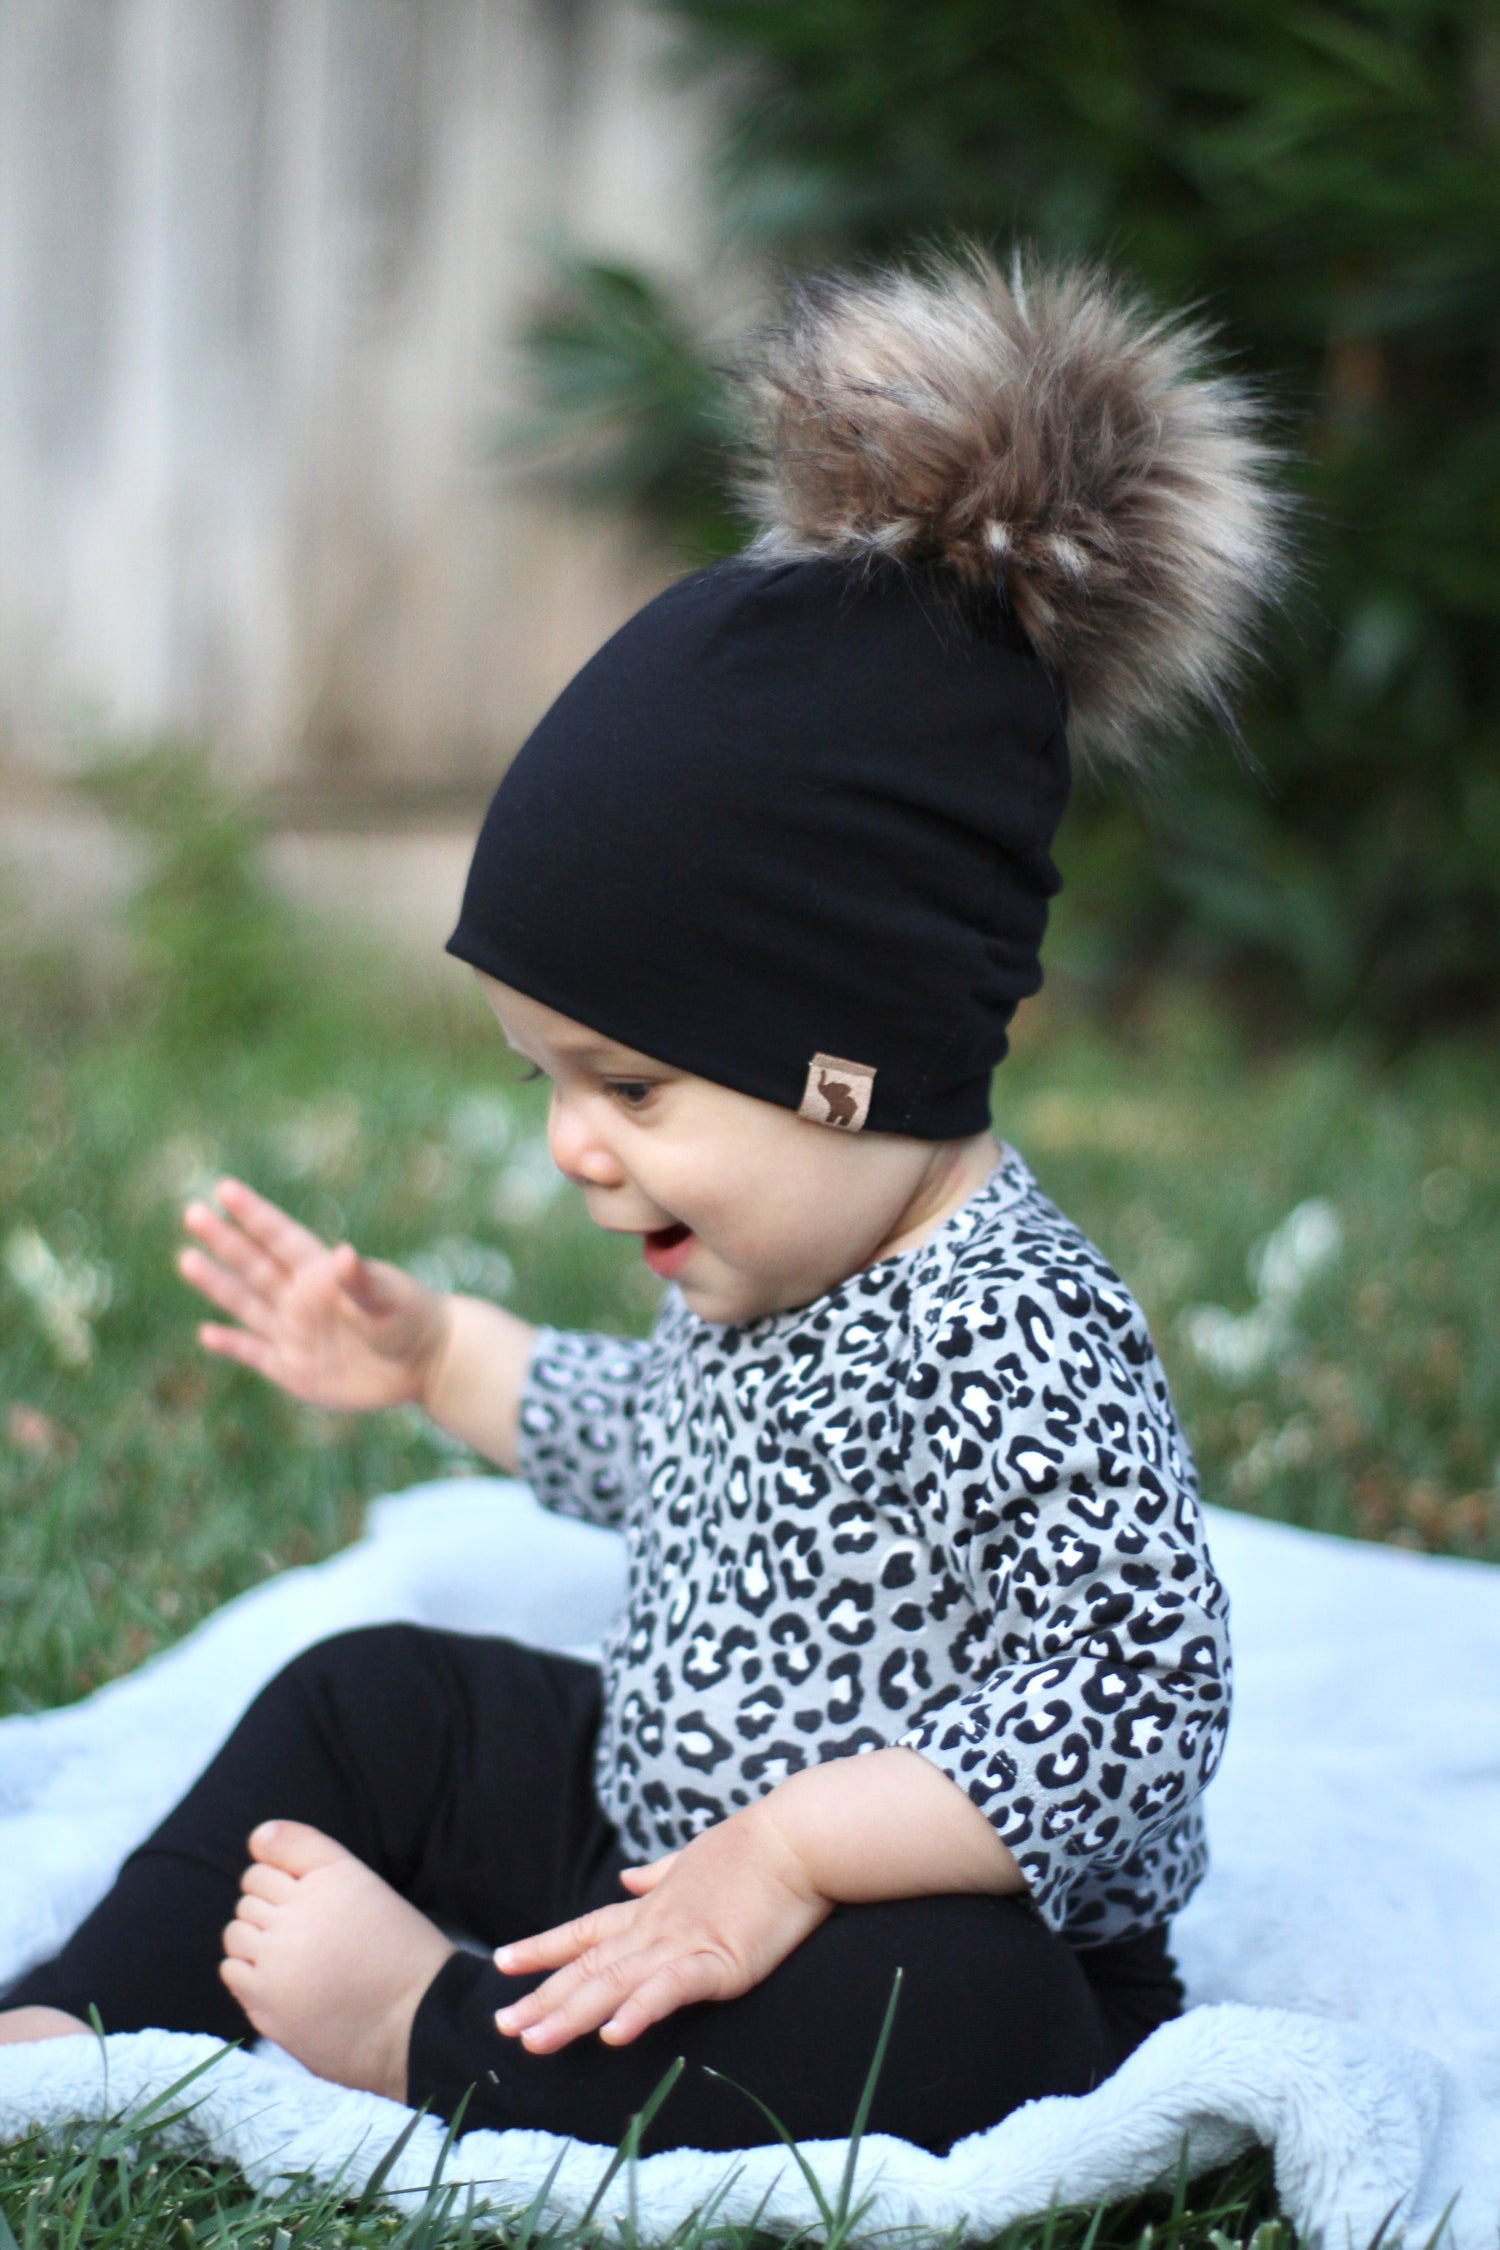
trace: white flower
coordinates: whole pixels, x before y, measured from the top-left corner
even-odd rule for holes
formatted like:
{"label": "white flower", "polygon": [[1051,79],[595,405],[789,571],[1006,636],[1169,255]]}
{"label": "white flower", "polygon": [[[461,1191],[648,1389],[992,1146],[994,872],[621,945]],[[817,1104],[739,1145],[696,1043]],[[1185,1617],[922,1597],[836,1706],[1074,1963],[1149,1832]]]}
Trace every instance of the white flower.
{"label": "white flower", "polygon": [[1324,1198],[1309,1198],[1295,1207],[1268,1238],[1252,1253],[1248,1264],[1249,1276],[1263,1303],[1279,1304],[1291,1310],[1307,1285],[1336,1261],[1343,1247],[1343,1231],[1336,1208]]}
{"label": "white flower", "polygon": [[180,1134],[161,1143],[144,1162],[135,1180],[135,1192],[147,1203],[165,1202],[176,1205],[192,1200],[213,1200],[224,1167],[214,1146],[192,1134]]}
{"label": "white flower", "polygon": [[357,1103],[347,1094],[334,1094],[318,1102],[299,1106],[267,1130],[266,1139],[281,1168],[294,1179],[336,1177],[348,1170],[359,1153],[361,1120]]}
{"label": "white flower", "polygon": [[1208,1371],[1225,1384],[1245,1386],[1286,1354],[1295,1342],[1295,1314],[1304,1290],[1336,1260],[1342,1249],[1344,1233],[1335,1207],[1325,1199],[1313,1198],[1300,1203],[1250,1255],[1247,1269],[1259,1301],[1240,1316],[1217,1304],[1190,1305],[1178,1316],[1177,1329],[1188,1349]]}
{"label": "white flower", "polygon": [[1200,1364],[1223,1383],[1243,1385],[1254,1380],[1277,1355],[1283,1340],[1282,1325],[1261,1306],[1239,1317],[1217,1304],[1198,1304],[1183,1309],[1177,1324],[1179,1334]]}
{"label": "white flower", "polygon": [[510,1260],[498,1249],[469,1238],[447,1236],[408,1262],[408,1270],[428,1287],[444,1292],[460,1289],[504,1302],[514,1287],[515,1275]]}
{"label": "white flower", "polygon": [[552,1159],[545,1140],[536,1138],[524,1141],[502,1171],[495,1184],[490,1206],[493,1216],[503,1224],[526,1226],[535,1222],[554,1201],[565,1183]]}
{"label": "white flower", "polygon": [[476,1161],[494,1161],[504,1156],[514,1136],[515,1119],[507,1103],[494,1094],[472,1093],[459,1099],[450,1111],[448,1128],[450,1141],[462,1154]]}
{"label": "white flower", "polygon": [[4,1261],[8,1276],[30,1304],[59,1359],[68,1367],[83,1368],[93,1357],[95,1341],[90,1322],[106,1309],[114,1291],[109,1267],[77,1257],[60,1257],[36,1229],[25,1225],[12,1231],[5,1244]]}

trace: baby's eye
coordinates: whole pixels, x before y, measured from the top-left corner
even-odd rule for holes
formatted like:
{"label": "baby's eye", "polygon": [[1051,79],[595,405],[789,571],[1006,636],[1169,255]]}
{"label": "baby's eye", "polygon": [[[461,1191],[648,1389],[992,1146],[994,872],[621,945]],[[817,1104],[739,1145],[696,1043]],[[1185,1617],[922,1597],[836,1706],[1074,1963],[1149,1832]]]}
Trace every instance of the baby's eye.
{"label": "baby's eye", "polygon": [[519,1082],[527,1084],[541,1079],[546,1075],[540,1067],[533,1063],[519,1074]]}
{"label": "baby's eye", "polygon": [[654,1090],[652,1082],[623,1079],[606,1079],[603,1083],[606,1092],[629,1108],[640,1108]]}

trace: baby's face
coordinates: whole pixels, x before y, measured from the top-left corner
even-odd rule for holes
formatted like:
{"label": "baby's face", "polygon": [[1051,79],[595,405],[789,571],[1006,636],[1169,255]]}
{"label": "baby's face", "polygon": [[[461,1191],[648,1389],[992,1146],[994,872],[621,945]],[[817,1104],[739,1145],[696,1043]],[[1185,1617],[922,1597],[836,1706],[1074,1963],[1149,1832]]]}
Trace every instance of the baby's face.
{"label": "baby's face", "polygon": [[608,1231],[639,1235],[650,1270],[677,1283],[690,1310],[713,1322],[741,1322],[810,1302],[877,1258],[910,1246],[978,1186],[997,1154],[988,1134],[963,1143],[929,1143],[881,1133],[846,1134],[645,1057],[481,973],[479,982],[510,1046],[543,1071],[553,1084],[547,1138],[558,1169],[583,1189],[591,1219]]}

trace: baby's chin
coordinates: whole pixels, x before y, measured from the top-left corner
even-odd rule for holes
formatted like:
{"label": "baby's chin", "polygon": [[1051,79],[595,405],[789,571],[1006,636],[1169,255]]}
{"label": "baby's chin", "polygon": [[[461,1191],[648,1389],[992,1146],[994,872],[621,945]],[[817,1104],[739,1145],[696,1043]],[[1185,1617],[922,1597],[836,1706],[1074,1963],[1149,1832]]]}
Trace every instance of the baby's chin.
{"label": "baby's chin", "polygon": [[686,1307],[699,1318],[717,1324],[744,1324],[763,1317],[778,1308],[766,1296],[729,1281],[717,1284],[712,1280],[691,1280],[681,1277],[676,1285]]}
{"label": "baby's chin", "polygon": [[798,1277],[761,1275],[730,1268],[704,1258],[701,1254],[675,1283],[687,1308],[702,1320],[724,1325],[742,1325],[805,1305],[824,1293],[829,1285]]}

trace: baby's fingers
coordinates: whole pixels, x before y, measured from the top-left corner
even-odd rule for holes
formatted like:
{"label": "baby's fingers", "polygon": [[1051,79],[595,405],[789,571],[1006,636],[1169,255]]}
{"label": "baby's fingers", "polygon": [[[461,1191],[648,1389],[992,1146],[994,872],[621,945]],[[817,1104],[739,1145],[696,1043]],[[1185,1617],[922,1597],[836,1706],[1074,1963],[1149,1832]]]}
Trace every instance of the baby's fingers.
{"label": "baby's fingers", "polygon": [[727,1996],[724,1963],[716,1956],[705,1952],[677,1956],[650,1974],[624,1998],[600,2028],[600,2040],[615,2046],[627,2045],[646,2030],[684,2006]]}
{"label": "baby's fingers", "polygon": [[324,1252],[322,1240],[280,1208],[236,1178],[228,1177],[218,1182],[215,1191],[218,1200],[234,1220],[271,1257],[286,1268],[293,1268]]}
{"label": "baby's fingers", "polygon": [[279,1381],[277,1355],[267,1343],[243,1330],[205,1323],[200,1325],[198,1332],[199,1343],[206,1349],[220,1356],[237,1360],[269,1380]]}
{"label": "baby's fingers", "polygon": [[661,1957],[660,1947],[620,1951],[603,1957],[594,1951],[558,1971],[535,1990],[496,2014],[497,2027],[508,2036],[519,2037],[529,2052],[550,2053],[613,2018],[626,1998],[650,1973]]}
{"label": "baby's fingers", "polygon": [[401,1311],[418,1287],[409,1276],[383,1262],[364,1259],[349,1243],[338,1245],[333,1254],[335,1278],[345,1294],[360,1311],[377,1319]]}
{"label": "baby's fingers", "polygon": [[[220,1269],[232,1272],[265,1296],[286,1287],[289,1269],[266,1253],[251,1237],[204,1201],[189,1202],[183,1214],[183,1225],[210,1254]],[[184,1251],[178,1262],[182,1271],[182,1257],[193,1256],[203,1263],[202,1252]]]}
{"label": "baby's fingers", "polygon": [[680,1857],[680,1852],[674,1850],[653,1862],[621,1868],[620,1884],[637,1897],[646,1895],[654,1889]]}
{"label": "baby's fingers", "polygon": [[270,1337],[276,1324],[271,1308],[251,1284],[230,1272],[200,1251],[188,1249],[180,1253],[177,1262],[178,1272],[222,1311],[243,1323],[245,1328],[262,1337]]}
{"label": "baby's fingers", "polygon": [[728,1989],[724,1962],[709,1953],[681,1953],[659,1945],[624,1954],[587,1971],[565,1970],[496,2018],[499,2029],[520,2038],[529,2052],[551,2053],[595,2029],[608,2044],[625,2045],[680,2007],[715,1997]]}
{"label": "baby's fingers", "polygon": [[576,1960],[579,1955],[627,1928],[635,1912],[628,1903],[601,1908],[533,1936],[500,1946],[492,1957],[503,1974],[518,1976],[559,1968]]}

